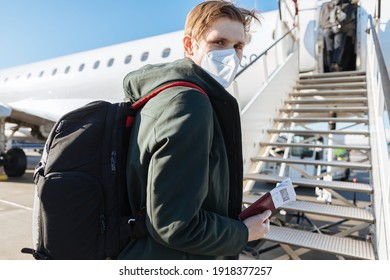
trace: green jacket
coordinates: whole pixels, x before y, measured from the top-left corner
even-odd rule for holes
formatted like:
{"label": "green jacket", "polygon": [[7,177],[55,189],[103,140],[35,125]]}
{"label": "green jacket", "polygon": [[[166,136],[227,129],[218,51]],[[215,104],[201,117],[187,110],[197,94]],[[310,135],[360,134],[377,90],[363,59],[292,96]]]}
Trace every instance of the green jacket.
{"label": "green jacket", "polygon": [[125,95],[134,101],[162,85],[174,81],[189,81],[198,85],[207,92],[208,97],[191,88],[185,87],[169,88],[149,101],[137,115],[130,141],[127,169],[127,182],[132,213],[137,213],[143,206],[147,209],[146,225],[148,233],[146,238],[132,240],[121,254],[119,259],[214,259],[235,258],[247,244],[248,232],[246,226],[237,218],[241,210],[242,196],[242,151],[240,119],[238,105],[235,99],[209,75],[189,59],[182,59],[171,63],[146,66],[127,75],[124,80]]}

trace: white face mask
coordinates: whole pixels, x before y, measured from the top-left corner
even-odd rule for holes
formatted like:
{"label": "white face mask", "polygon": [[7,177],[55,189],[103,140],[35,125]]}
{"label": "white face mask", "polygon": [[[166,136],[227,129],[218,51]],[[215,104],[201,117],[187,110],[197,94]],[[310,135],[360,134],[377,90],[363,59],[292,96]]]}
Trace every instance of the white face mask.
{"label": "white face mask", "polygon": [[229,87],[236,75],[238,70],[240,61],[236,53],[235,49],[215,50],[205,53],[203,49],[201,48],[205,55],[201,61],[200,66],[225,88]]}

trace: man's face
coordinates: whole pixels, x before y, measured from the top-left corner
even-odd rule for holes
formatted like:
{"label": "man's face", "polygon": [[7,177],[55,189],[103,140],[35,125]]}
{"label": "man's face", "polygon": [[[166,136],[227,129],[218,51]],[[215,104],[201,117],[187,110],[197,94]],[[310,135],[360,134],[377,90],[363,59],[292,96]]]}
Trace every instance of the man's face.
{"label": "man's face", "polygon": [[220,18],[211,25],[197,43],[191,37],[191,46],[189,52],[186,48],[186,53],[193,61],[199,65],[205,55],[209,52],[213,50],[235,49],[235,50],[240,61],[243,55],[243,49],[245,45],[245,33],[243,25],[239,21],[234,21],[228,18]]}

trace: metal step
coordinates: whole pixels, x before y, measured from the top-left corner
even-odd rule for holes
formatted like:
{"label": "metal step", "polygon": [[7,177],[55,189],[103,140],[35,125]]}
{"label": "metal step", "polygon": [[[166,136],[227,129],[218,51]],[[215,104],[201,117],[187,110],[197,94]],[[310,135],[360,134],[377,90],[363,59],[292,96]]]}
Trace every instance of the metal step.
{"label": "metal step", "polygon": [[[314,188],[318,187],[322,188],[326,188],[343,191],[350,191],[370,194],[374,191],[370,185],[361,183],[356,183],[340,181],[329,181],[319,180],[304,178],[290,178],[293,185],[304,187],[310,187]],[[260,182],[264,182],[276,184],[281,182],[288,177],[282,177],[274,175],[258,174],[247,174],[244,176],[244,180],[252,180]]]}
{"label": "metal step", "polygon": [[270,133],[291,133],[299,135],[305,134],[306,135],[313,135],[317,134],[322,135],[336,134],[341,135],[360,135],[369,136],[369,132],[367,131],[357,131],[337,130],[297,130],[277,129],[268,129],[267,132]]}
{"label": "metal step", "polygon": [[281,107],[280,112],[291,113],[295,113],[293,112],[300,113],[321,113],[326,112],[330,113],[337,112],[350,113],[348,112],[354,113],[361,112],[365,113],[368,112],[368,107],[311,107],[309,108],[282,108]]}
{"label": "metal step", "polygon": [[338,98],[318,99],[309,99],[289,100],[285,101],[285,104],[346,104],[344,103],[350,104],[354,104],[358,103],[367,104],[367,98],[365,97],[353,97],[351,98]]}
{"label": "metal step", "polygon": [[307,78],[298,80],[298,84],[302,85],[307,84],[320,84],[339,83],[345,83],[362,82],[366,82],[366,76],[340,76],[342,77],[336,76],[338,77],[323,77],[311,78],[313,79]]}
{"label": "metal step", "polygon": [[368,241],[360,241],[345,237],[340,237],[316,233],[283,227],[271,226],[270,231],[266,236],[264,240],[306,248],[325,252],[352,258],[360,259],[375,260],[375,254],[373,248],[372,243]]}
{"label": "metal step", "polygon": [[338,205],[331,205],[319,203],[310,202],[306,201],[294,201],[284,205],[280,208],[289,211],[294,211],[322,215],[339,218],[358,221],[369,223],[373,224],[374,220],[372,211],[368,209],[364,209],[356,207],[350,207]]}
{"label": "metal step", "polygon": [[[293,92],[288,95],[297,99],[285,101],[288,107],[299,107],[297,108],[283,108],[278,111],[285,113],[309,113],[313,115],[301,115],[307,117],[285,118],[275,118],[274,121],[280,126],[285,123],[289,124],[293,122],[303,126],[307,123],[349,123],[346,130],[300,130],[300,128],[291,130],[287,128],[279,129],[267,129],[268,133],[307,135],[361,135],[369,137],[369,130],[347,130],[355,126],[349,124],[368,124],[367,91],[366,73],[362,70],[345,72],[314,74],[300,74],[299,78]],[[376,255],[371,241],[357,240],[355,234],[350,235],[357,230],[364,229],[375,222],[373,210],[350,206],[320,203],[311,198],[306,201],[306,197],[298,195],[297,200],[280,207],[288,212],[309,214],[314,215],[327,225],[342,220],[356,225],[350,230],[343,230],[335,236],[285,227],[271,226],[271,230],[264,239],[282,244],[300,247],[356,259],[375,259]],[[367,184],[338,181],[328,181],[305,178],[290,178],[294,186],[326,189],[334,195],[339,194],[334,191],[344,191],[355,193],[374,194],[371,186]],[[250,158],[254,161],[303,165],[314,165],[368,170],[372,168],[370,163],[300,159],[273,157],[258,157]],[[259,198],[259,194],[255,194],[257,182],[264,182],[273,185],[281,182],[286,178],[275,175],[259,174],[247,174],[243,177],[249,185],[253,192],[244,193],[244,203],[250,204]],[[325,145],[306,143],[287,143],[269,142],[263,141],[259,145],[278,147],[296,147],[330,149],[340,149],[371,150],[369,145],[341,145],[337,143],[330,145]],[[320,117],[329,116],[323,113],[334,113],[333,117]],[[343,113],[358,114],[350,117]]]}
{"label": "metal step", "polygon": [[[332,217],[364,222],[373,224],[374,220],[372,210],[355,207],[350,207],[338,205],[333,205],[329,204],[319,203],[304,201],[292,201],[285,204],[279,208],[285,210],[289,212],[300,212],[313,214]],[[261,195],[249,194],[245,194],[243,198],[243,202],[247,204],[251,204],[255,202]]]}
{"label": "metal step", "polygon": [[297,90],[312,89],[330,89],[349,88],[365,88],[367,87],[367,83],[365,82],[357,82],[355,83],[341,83],[323,84],[303,85],[298,85],[293,88]]}
{"label": "metal step", "polygon": [[275,118],[274,121],[277,122],[291,122],[300,123],[304,122],[309,123],[328,122],[338,123],[342,122],[351,123],[368,123],[368,118]]}
{"label": "metal step", "polygon": [[346,89],[340,90],[322,90],[306,92],[293,92],[288,95],[293,96],[305,97],[312,96],[333,96],[337,95],[350,96],[355,96],[355,95],[360,96],[364,96],[368,95],[366,89]]}
{"label": "metal step", "polygon": [[336,167],[352,168],[361,169],[371,169],[371,164],[367,164],[351,162],[337,161],[326,161],[301,159],[289,159],[270,157],[252,157],[251,160],[254,161],[272,162],[279,163],[285,163],[309,165],[333,166]]}
{"label": "metal step", "polygon": [[300,74],[299,77],[301,79],[308,79],[328,77],[332,77],[349,76],[366,76],[366,72],[364,71],[342,71],[340,72],[330,72],[314,74]]}
{"label": "metal step", "polygon": [[370,146],[354,145],[328,145],[318,144],[298,143],[289,143],[269,142],[260,142],[260,145],[265,146],[286,147],[299,147],[314,148],[327,149],[325,148],[340,149],[361,150],[370,150]]}

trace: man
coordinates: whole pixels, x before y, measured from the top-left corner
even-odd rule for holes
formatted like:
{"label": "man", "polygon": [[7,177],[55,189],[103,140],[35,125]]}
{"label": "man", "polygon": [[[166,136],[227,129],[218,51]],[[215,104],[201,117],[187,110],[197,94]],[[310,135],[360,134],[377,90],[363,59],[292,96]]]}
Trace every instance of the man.
{"label": "man", "polygon": [[341,71],[342,57],[344,52],[344,48],[346,36],[346,32],[342,29],[342,21],[345,20],[345,14],[342,10],[340,4],[341,0],[331,0],[331,1],[324,3],[321,9],[320,17],[320,21],[319,23],[323,31],[324,40],[325,44],[325,71]]}
{"label": "man", "polygon": [[119,257],[121,259],[223,259],[236,258],[249,241],[263,238],[269,230],[269,220],[270,210],[242,221],[238,220],[242,202],[242,157],[240,115],[237,102],[225,89],[232,81],[236,73],[248,35],[249,24],[252,18],[257,19],[253,12],[235,7],[232,3],[225,1],[207,1],[198,5],[188,14],[183,43],[186,58],[168,64],[149,65],[127,75],[124,80],[125,93],[131,100],[136,100],[162,85],[175,81],[187,81],[200,86],[209,96],[202,95],[198,90],[186,87],[174,87],[166,90],[148,102],[138,114],[135,121],[134,132],[131,136],[129,148],[131,153],[127,168],[129,198],[132,212],[144,218],[146,227],[144,235],[131,241]]}

